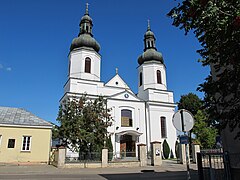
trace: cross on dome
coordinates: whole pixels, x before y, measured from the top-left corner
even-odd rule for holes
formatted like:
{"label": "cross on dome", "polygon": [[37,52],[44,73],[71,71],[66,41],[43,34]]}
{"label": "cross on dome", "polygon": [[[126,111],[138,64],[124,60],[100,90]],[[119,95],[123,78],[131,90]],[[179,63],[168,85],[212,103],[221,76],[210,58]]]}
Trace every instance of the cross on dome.
{"label": "cross on dome", "polygon": [[89,5],[89,3],[86,3],[86,8],[85,15],[89,15],[88,9]]}
{"label": "cross on dome", "polygon": [[147,30],[151,30],[150,27],[150,20],[148,18],[147,22],[148,20],[148,25]]}

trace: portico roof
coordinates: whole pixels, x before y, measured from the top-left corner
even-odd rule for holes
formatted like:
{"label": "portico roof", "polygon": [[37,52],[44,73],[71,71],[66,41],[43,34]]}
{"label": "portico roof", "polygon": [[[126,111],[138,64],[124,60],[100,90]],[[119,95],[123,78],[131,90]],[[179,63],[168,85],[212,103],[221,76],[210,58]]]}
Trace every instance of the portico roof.
{"label": "portico roof", "polygon": [[144,133],[137,132],[139,131],[131,130],[125,130],[127,131],[122,131],[115,134],[120,136],[121,135],[130,135],[139,136],[143,134]]}

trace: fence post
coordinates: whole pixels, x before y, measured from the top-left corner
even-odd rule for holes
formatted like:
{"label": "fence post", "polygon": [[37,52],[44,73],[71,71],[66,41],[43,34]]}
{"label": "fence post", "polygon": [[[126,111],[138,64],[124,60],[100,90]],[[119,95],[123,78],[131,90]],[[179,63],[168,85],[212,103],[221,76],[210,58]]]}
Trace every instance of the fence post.
{"label": "fence post", "polygon": [[102,150],[102,167],[107,167],[108,165],[108,150],[109,149],[105,148],[103,149]]}
{"label": "fence post", "polygon": [[161,142],[160,142],[154,141],[156,142],[151,142],[151,153],[152,151],[151,164],[154,166],[161,166],[162,164],[162,159],[161,146]]}
{"label": "fence post", "polygon": [[192,147],[192,155],[193,163],[196,163],[197,165],[197,153],[201,152],[200,151],[200,145],[196,144],[193,144]]}
{"label": "fence post", "polygon": [[185,148],[185,144],[180,144],[180,149],[179,147],[180,153],[179,157],[180,155],[180,163],[185,164],[186,164],[186,155]]}
{"label": "fence post", "polygon": [[226,150],[223,154],[224,168],[225,179],[227,180],[231,180],[231,173],[230,162],[229,155],[227,151]]}
{"label": "fence post", "polygon": [[143,167],[141,166],[146,166],[147,164],[147,152],[146,145],[144,144],[138,144],[138,151],[139,157],[138,157],[140,161],[140,166]]}
{"label": "fence post", "polygon": [[198,172],[199,180],[204,180],[203,172],[202,159],[202,155],[199,151],[199,153],[197,153],[197,162]]}
{"label": "fence post", "polygon": [[56,157],[58,157],[57,161],[59,161],[57,163],[57,167],[60,167],[61,168],[65,166],[66,151],[66,148],[62,146],[61,145],[58,149],[58,156]]}

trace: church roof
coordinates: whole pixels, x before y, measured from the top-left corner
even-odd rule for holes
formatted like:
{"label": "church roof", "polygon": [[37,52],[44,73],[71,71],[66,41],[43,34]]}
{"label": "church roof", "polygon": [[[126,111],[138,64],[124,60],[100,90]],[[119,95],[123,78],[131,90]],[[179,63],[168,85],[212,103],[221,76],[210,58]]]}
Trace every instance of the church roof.
{"label": "church roof", "polygon": [[154,34],[151,30],[150,26],[150,22],[148,20],[148,27],[146,32],[144,36],[144,47],[145,45],[144,52],[139,56],[138,61],[139,65],[141,65],[145,62],[152,61],[157,61],[163,64],[164,63],[162,55],[159,51],[158,53],[155,43],[155,39],[156,41]]}
{"label": "church roof", "polygon": [[27,111],[21,108],[3,107],[0,106],[0,124],[13,125],[32,126],[44,126],[50,128],[52,127],[52,124],[38,117],[30,112]]}
{"label": "church roof", "polygon": [[89,15],[88,8],[88,2],[86,5],[86,11],[84,15],[81,19],[80,24],[80,31],[78,37],[74,38],[72,42],[70,47],[70,51],[77,49],[81,47],[88,47],[93,49],[97,52],[99,52],[100,48],[100,44],[93,38],[92,29],[93,26],[92,19]]}

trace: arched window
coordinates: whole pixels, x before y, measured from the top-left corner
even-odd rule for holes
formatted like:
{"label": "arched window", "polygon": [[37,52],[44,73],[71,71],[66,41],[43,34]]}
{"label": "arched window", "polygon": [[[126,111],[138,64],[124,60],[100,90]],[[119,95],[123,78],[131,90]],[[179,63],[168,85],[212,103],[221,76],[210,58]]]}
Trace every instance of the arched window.
{"label": "arched window", "polygon": [[161,137],[163,138],[167,138],[167,132],[166,121],[166,117],[162,117],[160,118],[161,124]]}
{"label": "arched window", "polygon": [[157,70],[157,82],[158,84],[162,84],[161,75],[161,74],[160,70]]}
{"label": "arched window", "polygon": [[123,109],[122,111],[121,109],[121,126],[124,127],[132,127],[132,111],[127,109]]}
{"label": "arched window", "polygon": [[139,86],[142,86],[142,72],[140,72],[139,77]]}
{"label": "arched window", "polygon": [[87,73],[91,73],[91,60],[88,56],[85,60],[85,72]]}
{"label": "arched window", "polygon": [[148,41],[147,44],[148,44],[148,48],[150,48],[150,41]]}
{"label": "arched window", "polygon": [[89,26],[87,24],[86,29],[87,34],[89,31]]}

